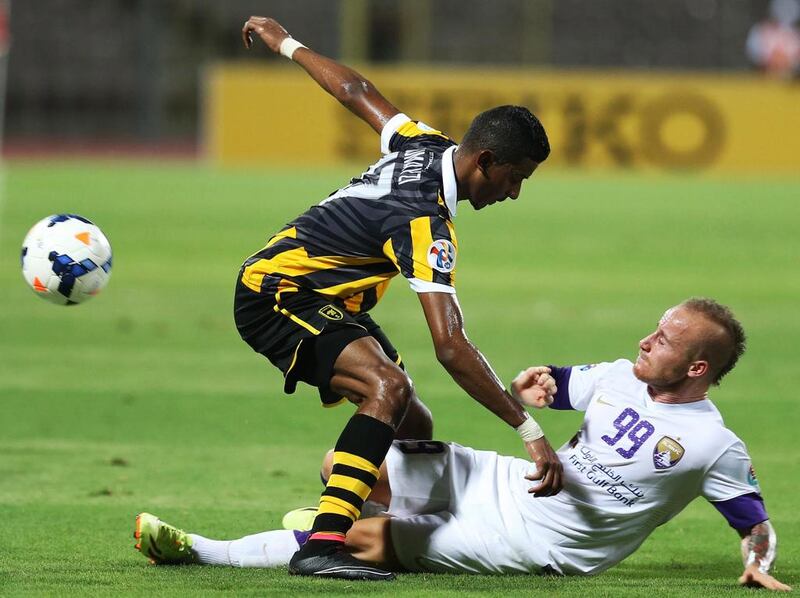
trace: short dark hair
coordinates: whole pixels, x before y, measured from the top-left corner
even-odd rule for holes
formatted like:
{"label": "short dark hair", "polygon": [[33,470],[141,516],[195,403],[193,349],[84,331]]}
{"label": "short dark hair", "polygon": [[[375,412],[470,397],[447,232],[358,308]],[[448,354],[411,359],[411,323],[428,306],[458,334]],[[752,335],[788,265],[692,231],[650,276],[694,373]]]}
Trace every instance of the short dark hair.
{"label": "short dark hair", "polygon": [[726,338],[711,339],[707,342],[703,352],[712,352],[719,358],[720,366],[714,377],[712,384],[717,386],[724,376],[733,369],[740,357],[744,354],[746,347],[746,336],[742,325],[735,317],[732,311],[727,307],[710,298],[690,298],[682,303],[681,305],[695,312],[701,314],[711,321],[718,325],[724,330]]}
{"label": "short dark hair", "polygon": [[538,163],[545,161],[550,152],[550,144],[545,130],[539,119],[523,106],[505,105],[493,108],[478,114],[473,120],[461,143],[461,147],[469,151],[492,150],[500,163],[516,163],[526,157]]}

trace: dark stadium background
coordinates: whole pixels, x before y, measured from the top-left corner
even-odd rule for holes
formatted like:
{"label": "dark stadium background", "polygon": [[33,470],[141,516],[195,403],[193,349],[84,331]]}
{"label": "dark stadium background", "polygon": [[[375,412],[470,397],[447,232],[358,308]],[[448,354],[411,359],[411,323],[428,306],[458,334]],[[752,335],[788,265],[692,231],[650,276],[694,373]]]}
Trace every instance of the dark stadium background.
{"label": "dark stadium background", "polygon": [[683,0],[663,3],[655,0],[501,0],[486,2],[479,0],[318,0],[257,2],[245,0],[38,0],[13,2],[11,16],[13,43],[8,75],[7,133],[12,150],[17,143],[90,142],[161,143],[165,149],[178,144],[190,150],[197,137],[200,67],[209,60],[263,60],[263,53],[243,53],[237,32],[247,15],[268,13],[288,25],[296,39],[306,40],[322,53],[351,62],[391,64],[403,62],[464,65],[549,66],[566,69],[610,67],[614,68],[738,72],[750,70],[744,46],[749,28],[768,14],[764,0]]}

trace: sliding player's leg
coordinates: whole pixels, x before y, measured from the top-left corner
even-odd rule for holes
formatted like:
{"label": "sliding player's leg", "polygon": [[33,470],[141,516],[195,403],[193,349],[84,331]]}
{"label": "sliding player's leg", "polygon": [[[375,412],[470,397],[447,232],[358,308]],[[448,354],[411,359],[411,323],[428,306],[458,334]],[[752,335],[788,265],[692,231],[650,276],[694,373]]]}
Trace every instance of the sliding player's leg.
{"label": "sliding player's leg", "polygon": [[153,514],[141,513],[136,517],[134,537],[137,541],[135,546],[151,563],[161,565],[186,565],[190,564],[269,568],[286,566],[293,555],[307,538],[310,533],[288,530],[273,530],[250,535],[234,540],[215,540],[196,534],[188,533],[161,520]]}
{"label": "sliding player's leg", "polygon": [[[390,505],[395,518],[372,518],[356,521],[349,530],[342,548],[354,562],[389,570],[436,571],[495,573],[524,570],[519,557],[509,563],[506,555],[520,552],[504,542],[492,544],[490,554],[486,554],[486,538],[502,538],[492,522],[520,515],[507,511],[501,516],[486,503],[485,494],[497,477],[497,455],[433,441],[397,441],[381,468],[381,481],[370,498]],[[229,541],[214,540],[173,527],[148,514],[140,514],[136,527],[137,549],[157,564],[201,564],[267,568],[285,566],[311,533],[294,530],[277,530],[264,532]],[[323,464],[322,474],[329,476],[336,466],[331,452]]]}
{"label": "sliding player's leg", "polygon": [[[246,568],[274,568],[287,566],[292,556],[311,533],[294,530],[273,530],[254,534],[232,540],[215,540],[198,534],[188,533],[161,520],[148,512],[137,515],[134,536],[137,542],[135,547],[155,565],[210,565]],[[347,551],[360,560],[393,570],[400,568],[391,545],[387,518],[370,518],[356,522],[348,532],[345,546]]]}
{"label": "sliding player's leg", "polygon": [[[526,566],[521,558],[513,559],[513,547],[498,538],[506,531],[502,526],[504,519],[518,519],[519,513],[504,511],[486,499],[494,495],[493,485],[498,473],[498,464],[504,472],[509,458],[500,458],[494,453],[478,451],[434,441],[395,441],[381,469],[381,477],[368,498],[369,502],[390,510],[391,517],[373,517],[357,520],[346,536],[346,548],[357,559],[391,571],[413,571],[486,573],[521,572]],[[332,470],[332,451],[324,459],[320,474],[324,479]]]}

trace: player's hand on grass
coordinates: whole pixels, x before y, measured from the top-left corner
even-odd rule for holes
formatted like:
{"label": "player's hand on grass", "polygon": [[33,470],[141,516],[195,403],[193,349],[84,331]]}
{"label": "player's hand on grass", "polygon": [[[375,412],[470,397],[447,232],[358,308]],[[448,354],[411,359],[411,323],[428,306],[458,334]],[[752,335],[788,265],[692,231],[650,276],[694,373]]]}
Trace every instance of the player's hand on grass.
{"label": "player's hand on grass", "polygon": [[739,584],[746,587],[757,587],[778,591],[792,591],[792,587],[782,583],[770,575],[759,571],[757,565],[754,564],[747,567],[738,581]]}
{"label": "player's hand on grass", "polygon": [[270,17],[251,16],[244,25],[242,31],[242,37],[245,47],[249,49],[253,46],[253,33],[257,34],[262,40],[273,52],[278,53],[280,49],[281,42],[291,35],[277,22]]}
{"label": "player's hand on grass", "polygon": [[526,449],[536,467],[536,473],[524,476],[531,481],[541,481],[538,485],[533,486],[527,491],[537,497],[553,496],[561,490],[563,485],[563,466],[545,436],[525,444]]}
{"label": "player's hand on grass", "polygon": [[551,370],[545,366],[534,366],[520,372],[511,383],[511,395],[519,402],[527,406],[541,409],[552,404],[557,388],[555,381],[550,374]]}

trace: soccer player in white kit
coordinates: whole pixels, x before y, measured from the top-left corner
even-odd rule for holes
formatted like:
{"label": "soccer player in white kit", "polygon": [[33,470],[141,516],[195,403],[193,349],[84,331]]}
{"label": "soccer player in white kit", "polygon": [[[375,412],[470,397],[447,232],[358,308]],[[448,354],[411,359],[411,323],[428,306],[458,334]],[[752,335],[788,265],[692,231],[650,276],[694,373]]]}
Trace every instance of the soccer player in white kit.
{"label": "soccer player in white kit", "polygon": [[[768,574],[776,553],[776,540],[745,445],[725,424],[706,392],[733,368],[744,349],[744,331],[727,308],[710,299],[690,299],[666,311],[654,332],[640,341],[638,359],[573,367],[533,367],[520,373],[511,385],[514,396],[528,406],[585,411],[583,423],[576,435],[557,452],[564,466],[565,488],[556,496],[535,497],[532,463],[520,459],[435,441],[398,441],[392,446],[370,500],[388,507],[388,516],[358,520],[347,536],[347,544],[357,558],[396,570],[487,574],[532,573],[591,575],[605,570],[632,554],[656,527],[667,522],[699,495],[709,500],[741,536],[745,569],[738,583],[778,590],[792,589]],[[149,544],[138,548],[156,562],[171,562],[161,549],[169,544],[185,548],[173,561],[260,567],[285,565],[304,537],[302,532],[282,530],[257,534],[230,542],[216,541],[178,530],[144,513],[136,520],[139,537],[150,536]],[[322,473],[331,471],[328,457]]]}

